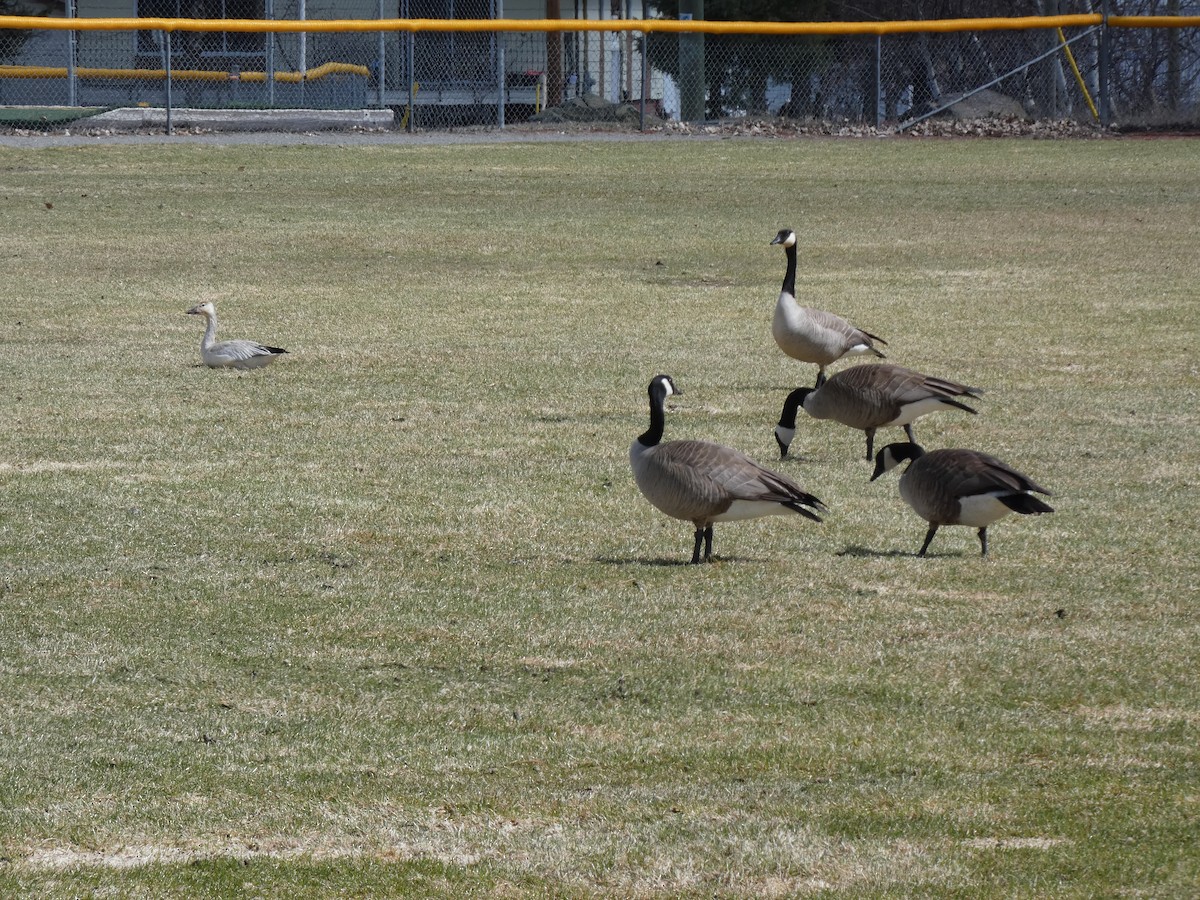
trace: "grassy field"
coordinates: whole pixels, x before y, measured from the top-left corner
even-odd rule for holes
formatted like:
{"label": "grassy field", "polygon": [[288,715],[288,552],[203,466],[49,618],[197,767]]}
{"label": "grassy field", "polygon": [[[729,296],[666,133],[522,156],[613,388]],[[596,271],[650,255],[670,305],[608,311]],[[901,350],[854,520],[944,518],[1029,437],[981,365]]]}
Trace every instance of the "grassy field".
{"label": "grassy field", "polygon": [[[49,897],[666,896],[1194,897],[1200,889],[1200,579],[1195,522],[1200,492],[1200,174],[1195,141],[689,141],[424,147],[95,147],[0,151],[5,270],[0,299],[0,895]],[[779,462],[771,432],[786,392],[816,375],[778,352],[768,332],[785,260],[768,242],[785,225],[802,235],[798,295],[888,338],[890,360],[987,389],[978,416],[937,413],[915,427],[926,447],[968,446],[997,454],[1053,490],[1054,515],[1000,521],[984,561],[971,529],[943,528],[928,559],[914,558],[926,526],[898,498],[895,474],[869,484],[861,432],[802,418],[791,459]],[[717,439],[793,476],[831,508],[821,526],[795,517],[716,526],[715,563],[689,567],[692,527],[654,511],[633,486],[626,451],[647,420],[646,383],[664,371],[685,391],[668,414],[667,436]],[[251,337],[290,350],[273,368],[240,376],[199,366],[200,322],[182,312],[205,298],[218,302],[224,337]]]}

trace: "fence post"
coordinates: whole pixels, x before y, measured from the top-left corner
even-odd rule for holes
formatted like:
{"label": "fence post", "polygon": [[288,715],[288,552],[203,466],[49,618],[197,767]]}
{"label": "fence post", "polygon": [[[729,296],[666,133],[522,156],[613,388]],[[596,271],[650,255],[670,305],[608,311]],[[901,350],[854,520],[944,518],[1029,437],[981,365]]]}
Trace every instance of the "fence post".
{"label": "fence post", "polygon": [[874,70],[872,106],[872,117],[876,130],[882,126],[882,119],[880,111],[882,96],[881,58],[882,54],[882,35],[877,33],[875,41],[873,66]]}
{"label": "fence post", "polygon": [[639,130],[643,132],[647,129],[645,123],[646,115],[646,104],[650,88],[648,82],[648,33],[642,32],[640,36],[641,62],[640,108],[639,115]]}
{"label": "fence post", "polygon": [[415,35],[414,31],[407,31],[406,52],[407,57],[406,74],[408,105],[406,120],[407,132],[414,133],[415,107],[415,64],[414,60],[415,48]]}
{"label": "fence post", "polygon": [[[267,32],[264,36],[267,43],[265,82],[266,80],[266,100],[269,107],[275,107],[275,32]],[[273,20],[273,0],[265,0],[264,17],[269,20]]]}
{"label": "fence post", "polygon": [[[377,96],[377,106],[382,110],[385,106],[386,56],[386,34],[381,28],[378,38]],[[379,0],[377,13],[380,20],[385,18],[384,0]]]}
{"label": "fence post", "polygon": [[1099,119],[1102,128],[1107,128],[1110,123],[1110,89],[1111,59],[1110,36],[1108,23],[1109,11],[1109,0],[1103,0],[1102,7],[1102,20],[1100,28],[1099,57],[1099,98],[1100,102]]}
{"label": "fence post", "polygon": [[[300,77],[299,86],[299,100],[301,107],[306,107],[307,100],[307,32],[301,31],[298,36],[298,68]],[[307,11],[306,0],[298,0],[298,18],[302,21],[307,20]]]}
{"label": "fence post", "polygon": [[[502,130],[505,126],[506,63],[505,56],[504,34],[493,31],[496,41],[496,71],[497,93],[497,126]],[[503,0],[494,0],[494,19],[503,19]]]}
{"label": "fence post", "polygon": [[172,58],[171,31],[163,31],[162,36],[162,43],[164,58],[165,84],[165,98],[166,130],[168,135],[173,135],[173,121],[172,108],[173,104],[172,91]]}
{"label": "fence post", "polygon": [[[705,117],[706,82],[705,73],[705,36],[701,31],[679,34],[679,86],[681,98],[681,121],[702,121]],[[679,18],[685,21],[704,20],[704,0],[680,0]]]}
{"label": "fence post", "polygon": [[[77,32],[72,30],[68,32],[67,49],[68,89],[67,106],[78,106],[76,58],[77,54]],[[66,16],[72,19],[76,18],[77,12],[75,0],[67,0]]]}

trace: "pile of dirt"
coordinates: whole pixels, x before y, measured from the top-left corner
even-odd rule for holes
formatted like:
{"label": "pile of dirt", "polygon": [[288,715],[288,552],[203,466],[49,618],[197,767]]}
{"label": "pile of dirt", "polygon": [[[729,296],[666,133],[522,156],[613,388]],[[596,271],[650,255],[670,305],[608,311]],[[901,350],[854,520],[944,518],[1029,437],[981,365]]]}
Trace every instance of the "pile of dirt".
{"label": "pile of dirt", "polygon": [[[594,94],[586,94],[570,98],[560,105],[548,108],[530,117],[529,122],[541,124],[577,123],[615,123],[633,127],[640,125],[642,115],[639,103],[623,103],[615,104]],[[662,121],[648,105],[645,115],[647,125],[662,125]]]}

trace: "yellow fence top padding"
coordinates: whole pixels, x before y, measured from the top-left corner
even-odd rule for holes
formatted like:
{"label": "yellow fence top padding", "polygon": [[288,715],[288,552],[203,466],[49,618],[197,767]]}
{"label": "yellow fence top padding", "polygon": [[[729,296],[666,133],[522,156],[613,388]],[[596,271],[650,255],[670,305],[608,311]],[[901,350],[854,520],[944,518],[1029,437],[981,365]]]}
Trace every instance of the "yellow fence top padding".
{"label": "yellow fence top padding", "polygon": [[[0,29],[30,29],[91,31],[140,30],[199,32],[265,32],[272,33],[325,32],[499,32],[612,31],[784,35],[879,35],[924,32],[947,32],[1015,30],[1098,26],[1105,20],[1099,13],[1032,17],[1003,17],[867,22],[768,22],[649,19],[599,20],[561,19],[316,19],[294,20],[147,18],[73,18],[14,16],[0,16]],[[1122,16],[1108,18],[1108,24],[1121,27],[1200,27],[1200,16]]]}
{"label": "yellow fence top padding", "polygon": [[681,20],[473,19],[367,19],[345,20],[320,19],[292,20],[145,18],[62,18],[15,16],[0,16],[0,28],[33,28],[55,30],[140,30],[212,32],[376,32],[380,31],[453,32],[589,31],[688,32],[719,34],[829,35],[908,33],[922,31],[970,31],[1091,26],[1102,23],[1100,14],[1041,17],[990,18],[883,22],[724,22],[701,20]]}

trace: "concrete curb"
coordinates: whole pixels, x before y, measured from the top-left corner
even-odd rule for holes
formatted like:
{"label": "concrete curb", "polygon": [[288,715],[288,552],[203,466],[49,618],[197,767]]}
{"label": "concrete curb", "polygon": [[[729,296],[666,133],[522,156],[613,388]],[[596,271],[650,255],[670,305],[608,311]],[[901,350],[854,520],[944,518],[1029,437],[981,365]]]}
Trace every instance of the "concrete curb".
{"label": "concrete curb", "polygon": [[[394,126],[395,115],[391,109],[324,110],[314,109],[216,109],[176,108],[171,110],[171,125],[177,128],[198,128],[216,131],[305,131],[367,129],[388,129]],[[166,108],[132,107],[112,110],[89,117],[88,124],[120,129],[165,128],[167,124]]]}

